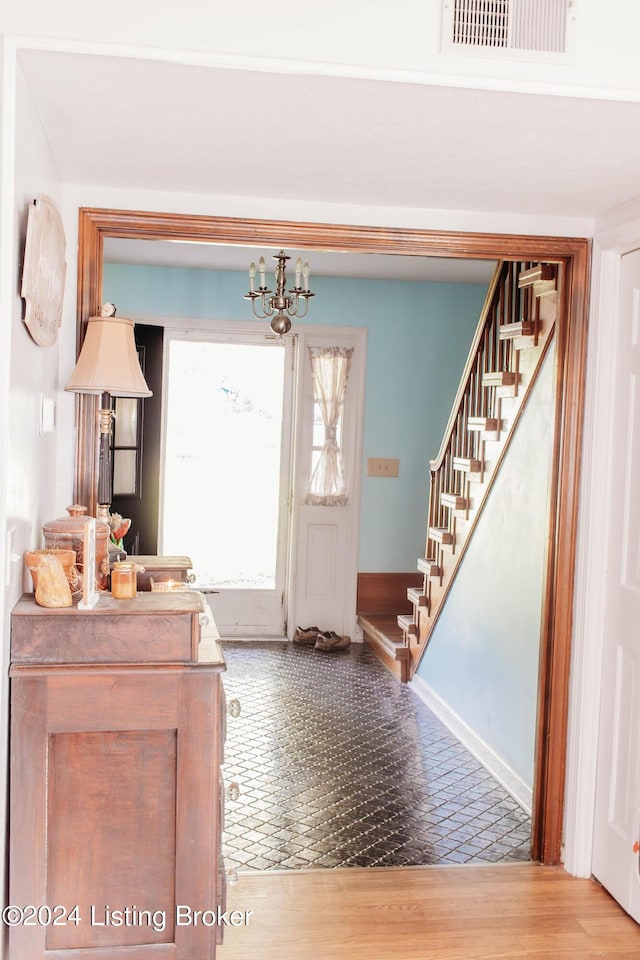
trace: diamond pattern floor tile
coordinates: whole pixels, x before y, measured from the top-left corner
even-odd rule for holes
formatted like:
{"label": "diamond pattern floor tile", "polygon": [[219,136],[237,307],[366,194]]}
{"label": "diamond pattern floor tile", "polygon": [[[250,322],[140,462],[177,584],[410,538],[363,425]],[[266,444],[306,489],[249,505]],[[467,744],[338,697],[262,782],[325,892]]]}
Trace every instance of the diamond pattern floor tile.
{"label": "diamond pattern floor tile", "polygon": [[228,670],[223,680],[228,698],[237,697],[243,706],[240,717],[228,720],[224,772],[226,782],[236,780],[242,789],[239,800],[226,802],[223,854],[228,867],[243,870],[298,869],[309,867],[389,866],[526,860],[530,858],[530,818],[406,685],[401,684],[359,643],[344,651],[329,653],[279,642],[224,642]]}

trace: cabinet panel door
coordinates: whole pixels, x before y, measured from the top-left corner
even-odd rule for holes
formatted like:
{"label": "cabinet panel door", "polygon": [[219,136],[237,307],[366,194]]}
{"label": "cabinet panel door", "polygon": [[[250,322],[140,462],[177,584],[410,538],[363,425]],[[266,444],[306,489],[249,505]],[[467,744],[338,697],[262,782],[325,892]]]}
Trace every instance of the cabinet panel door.
{"label": "cabinet panel door", "polygon": [[217,800],[219,751],[219,677],[202,669],[148,670],[129,668],[108,674],[95,668],[67,674],[55,668],[35,679],[28,678],[28,670],[12,679],[12,751],[10,887],[12,903],[72,907],[78,904],[77,922],[14,927],[11,931],[11,960],[65,960],[84,947],[89,958],[121,955],[129,960],[173,960],[214,957],[216,930],[198,923],[176,923],[176,917],[216,908],[218,841],[221,825]]}
{"label": "cabinet panel door", "polygon": [[46,945],[49,950],[173,942],[176,844],[176,778],[177,730],[95,731],[49,735],[47,820],[51,826],[47,834],[47,893],[51,904],[78,905],[82,923],[47,926]]}

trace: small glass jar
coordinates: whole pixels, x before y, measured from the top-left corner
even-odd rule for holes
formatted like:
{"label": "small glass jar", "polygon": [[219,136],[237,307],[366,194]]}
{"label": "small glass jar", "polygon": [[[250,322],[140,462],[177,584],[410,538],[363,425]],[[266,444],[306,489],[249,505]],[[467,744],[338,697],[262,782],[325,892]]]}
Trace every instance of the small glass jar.
{"label": "small glass jar", "polygon": [[113,597],[117,599],[132,599],[136,597],[137,591],[137,565],[131,561],[119,561],[113,564],[111,575],[111,592]]}

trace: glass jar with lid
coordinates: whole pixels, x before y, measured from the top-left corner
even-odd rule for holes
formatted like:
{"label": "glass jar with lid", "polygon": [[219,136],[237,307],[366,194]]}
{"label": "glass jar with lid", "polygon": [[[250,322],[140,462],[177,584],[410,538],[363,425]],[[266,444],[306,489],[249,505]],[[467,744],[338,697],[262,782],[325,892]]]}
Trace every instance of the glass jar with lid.
{"label": "glass jar with lid", "polygon": [[113,597],[117,599],[132,599],[136,597],[137,593],[137,573],[140,567],[132,561],[118,561],[113,564],[111,575],[111,592]]}

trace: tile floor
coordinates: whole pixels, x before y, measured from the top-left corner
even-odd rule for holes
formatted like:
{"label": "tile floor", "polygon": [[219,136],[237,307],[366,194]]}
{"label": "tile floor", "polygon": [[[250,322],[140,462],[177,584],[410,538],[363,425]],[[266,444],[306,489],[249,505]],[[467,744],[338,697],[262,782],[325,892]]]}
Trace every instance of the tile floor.
{"label": "tile floor", "polygon": [[227,799],[223,851],[227,868],[241,870],[298,869],[306,867],[393,866],[523,860],[530,858],[530,820],[521,808],[451,734],[407,686],[396,681],[361,644],[353,644],[349,651],[325,653],[280,642],[224,642],[228,668],[224,682],[228,700],[236,696],[242,703],[241,716],[228,719],[224,778],[239,783],[242,795],[235,801]]}

